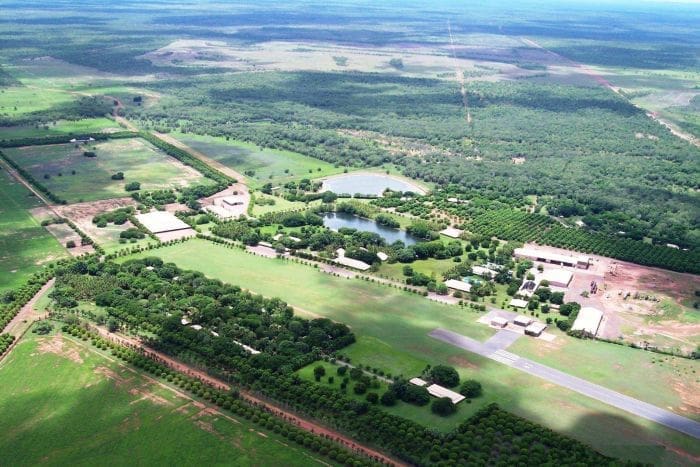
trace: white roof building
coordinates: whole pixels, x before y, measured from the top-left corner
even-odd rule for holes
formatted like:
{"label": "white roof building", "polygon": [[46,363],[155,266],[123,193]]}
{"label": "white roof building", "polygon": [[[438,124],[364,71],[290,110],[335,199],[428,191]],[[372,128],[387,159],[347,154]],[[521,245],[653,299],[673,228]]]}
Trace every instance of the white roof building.
{"label": "white roof building", "polygon": [[240,346],[245,350],[253,355],[260,354],[261,352],[253,348],[238,341],[234,340],[233,341],[233,342]]}
{"label": "white roof building", "polygon": [[454,403],[452,404],[457,404],[465,399],[463,395],[448,389],[436,384],[433,384],[427,387],[427,389],[432,396],[440,398],[447,397]]}
{"label": "white roof building", "polygon": [[533,321],[533,319],[527,316],[523,315],[518,315],[513,319],[514,324],[521,326],[529,326]]}
{"label": "white roof building", "polygon": [[495,277],[497,274],[497,272],[490,269],[486,267],[480,266],[472,266],[472,273],[479,276],[491,278]]}
{"label": "white roof building", "polygon": [[495,317],[491,319],[490,324],[493,326],[501,328],[506,327],[508,323],[508,320],[502,317]]}
{"label": "white roof building", "polygon": [[528,302],[524,300],[520,299],[512,299],[509,303],[509,305],[518,308],[526,308],[528,304]]}
{"label": "white roof building", "polygon": [[382,261],[386,261],[389,257],[386,253],[382,252],[377,252],[377,257]]}
{"label": "white roof building", "polygon": [[460,280],[450,279],[446,281],[445,280],[445,284],[448,288],[461,291],[464,292],[470,292],[471,288],[471,284]]}
{"label": "white roof building", "polygon": [[136,219],[147,229],[154,234],[182,230],[191,229],[191,227],[173,214],[165,211],[154,211],[149,213],[135,215]]}
{"label": "white roof building", "polygon": [[428,382],[420,378],[416,377],[413,378],[409,380],[409,382],[414,385],[423,387],[428,385]]}
{"label": "white roof building", "polygon": [[523,258],[543,262],[559,264],[566,266],[584,268],[588,268],[590,261],[590,257],[581,255],[569,256],[553,252],[541,250],[529,247],[524,247],[514,249],[514,256],[517,258]]}
{"label": "white roof building", "polygon": [[539,278],[540,282],[544,280],[548,281],[550,285],[560,287],[568,287],[573,277],[573,272],[564,269],[559,268],[555,269],[545,269]]}
{"label": "white roof building", "polygon": [[579,312],[575,321],[571,329],[573,331],[583,331],[594,336],[597,334],[603,317],[602,311],[591,307],[584,307]]}
{"label": "white roof building", "polygon": [[533,322],[532,324],[528,325],[525,329],[525,334],[536,337],[540,336],[547,326],[546,324],[539,322]]}
{"label": "white roof building", "polygon": [[439,233],[451,238],[459,238],[463,231],[452,227],[449,227],[445,229],[439,232]]}
{"label": "white roof building", "polygon": [[359,260],[348,258],[343,256],[335,259],[334,262],[338,264],[362,271],[365,271],[371,268],[371,265]]}

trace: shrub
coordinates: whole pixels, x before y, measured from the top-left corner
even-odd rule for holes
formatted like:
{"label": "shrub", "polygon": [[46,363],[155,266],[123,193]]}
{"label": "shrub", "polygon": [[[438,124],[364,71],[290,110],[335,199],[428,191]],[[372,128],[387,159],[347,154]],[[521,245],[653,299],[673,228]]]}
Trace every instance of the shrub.
{"label": "shrub", "polygon": [[459,376],[456,370],[452,367],[444,365],[437,365],[430,370],[430,377],[433,382],[440,385],[450,388],[459,385]]}
{"label": "shrub", "polygon": [[133,181],[135,182],[130,182],[125,185],[125,190],[128,191],[136,191],[140,190],[140,184],[141,183]]}
{"label": "shrub", "polygon": [[472,398],[479,397],[482,393],[482,387],[481,383],[473,379],[469,379],[464,381],[460,388],[460,394],[468,398]]}
{"label": "shrub", "polygon": [[382,395],[380,399],[381,404],[385,406],[394,406],[397,401],[397,397],[396,395],[393,391],[389,390],[382,394]]}
{"label": "shrub", "polygon": [[450,398],[444,397],[436,400],[432,403],[431,407],[431,411],[436,414],[442,416],[447,416],[453,414],[457,411],[457,408]]}

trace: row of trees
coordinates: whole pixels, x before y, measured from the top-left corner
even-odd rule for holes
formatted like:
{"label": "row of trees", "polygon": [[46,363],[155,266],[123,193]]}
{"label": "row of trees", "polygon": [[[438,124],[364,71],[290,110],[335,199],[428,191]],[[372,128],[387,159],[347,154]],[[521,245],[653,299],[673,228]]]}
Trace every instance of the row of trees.
{"label": "row of trees", "polygon": [[250,403],[235,390],[228,392],[213,387],[196,378],[183,374],[147,356],[101,337],[85,328],[74,325],[67,325],[61,330],[83,340],[90,340],[91,344],[103,350],[109,350],[111,354],[130,364],[210,402],[222,409],[247,420],[261,427],[272,431],[286,438],[291,442],[315,452],[339,464],[354,467],[374,465],[379,459],[368,459],[347,449],[334,440],[320,435],[316,435],[295,426],[281,414],[276,414],[263,406]]}
{"label": "row of trees", "polygon": [[[319,352],[331,353],[354,342],[355,338],[346,326],[326,319],[305,320],[294,316],[291,307],[279,299],[266,299],[214,280],[207,279],[200,273],[181,270],[156,258],[147,258],[122,264],[92,262],[77,262],[74,267],[57,269],[57,282],[53,297],[63,305],[77,306],[75,300],[88,299],[107,309],[109,315],[130,326],[143,327],[158,335],[164,343],[195,348],[206,357],[227,361],[234,356],[245,355],[242,344],[262,352],[251,357],[262,368],[278,369],[284,367],[295,369],[305,365],[316,359]],[[183,326],[182,322],[198,326]],[[60,297],[68,297],[63,302]]]}

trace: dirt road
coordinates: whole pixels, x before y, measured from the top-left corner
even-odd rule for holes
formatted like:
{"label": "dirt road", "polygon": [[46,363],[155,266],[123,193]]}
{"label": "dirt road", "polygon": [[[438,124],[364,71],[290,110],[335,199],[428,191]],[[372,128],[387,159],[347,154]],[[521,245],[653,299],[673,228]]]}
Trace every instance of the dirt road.
{"label": "dirt road", "polygon": [[35,320],[44,316],[44,313],[35,309],[36,304],[39,299],[55,282],[55,278],[52,278],[22,307],[18,313],[8,324],[3,332],[4,333],[9,333],[17,338],[21,337],[31,324]]}
{"label": "dirt road", "polygon": [[[547,49],[531,39],[521,38],[522,42],[529,46],[534,47],[546,52],[559,60],[572,66],[591,78],[602,86],[607,88],[617,94],[624,97],[619,88],[612,85],[609,81],[594,70],[583,64],[574,61]],[[658,112],[649,111],[630,101],[625,97],[628,102],[639,109],[644,110],[649,117],[667,129],[675,136],[686,141],[691,144],[700,147],[700,139],[694,135],[683,131],[675,125],[659,116]]]}
{"label": "dirt road", "polygon": [[[240,397],[253,404],[264,407],[273,414],[309,432],[332,439],[355,452],[364,454],[388,464],[398,466],[406,466],[408,465],[397,461],[375,450],[360,444],[354,440],[336,431],[330,429],[285,410],[246,391],[240,391]],[[150,348],[138,339],[108,332],[104,329],[98,328],[99,333],[105,337],[128,347],[141,349],[149,356],[177,371],[199,379],[204,382],[221,390],[228,391],[232,388],[225,382],[209,375],[203,371],[192,367],[163,353]]]}
{"label": "dirt road", "polygon": [[42,201],[57,217],[62,217],[55,209],[48,199],[40,192],[37,190],[28,182],[12,167],[8,164],[2,159],[0,159],[0,166],[6,169],[8,173],[20,183],[23,185]]}

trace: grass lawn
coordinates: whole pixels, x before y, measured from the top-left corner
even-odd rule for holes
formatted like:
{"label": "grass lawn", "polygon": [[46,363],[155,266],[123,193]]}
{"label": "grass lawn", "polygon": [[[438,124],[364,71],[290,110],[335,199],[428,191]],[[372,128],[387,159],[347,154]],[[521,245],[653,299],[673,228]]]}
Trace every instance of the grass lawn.
{"label": "grass lawn", "polygon": [[[408,264],[414,271],[429,276],[434,276],[437,281],[441,282],[445,272],[453,268],[459,264],[454,262],[451,258],[447,259],[439,259],[430,258],[423,260],[417,260],[412,263]],[[403,269],[406,264],[397,262],[392,264],[384,262],[381,266],[378,272],[379,274],[404,282],[406,278],[403,274]]]}
{"label": "grass lawn", "polygon": [[[288,261],[263,258],[194,238],[187,242],[143,253],[138,256],[158,256],[183,268],[201,271],[210,277],[217,278],[267,296],[279,297],[296,307],[297,313],[310,317],[324,316],[348,324],[359,338],[358,343],[343,350],[356,363],[368,364],[395,374],[419,371],[427,364],[450,364],[457,368],[462,379],[473,378],[482,381],[484,396],[463,407],[453,416],[439,421],[427,418],[424,411],[417,419],[437,429],[450,430],[485,404],[497,402],[505,409],[591,444],[604,453],[657,463],[677,461],[681,451],[700,456],[700,448],[688,437],[646,421],[632,418],[626,413],[495,362],[430,338],[426,333],[439,326],[482,340],[487,339],[493,332],[490,328],[476,323],[477,314],[452,306],[440,304],[399,290],[359,280],[334,277],[320,272],[311,267]],[[674,391],[656,382],[644,380],[638,383],[654,385],[660,391]],[[667,450],[661,446],[662,441],[679,451]]]}
{"label": "grass lawn", "polygon": [[44,263],[67,256],[67,252],[49,232],[44,228],[31,216],[27,210],[43,204],[27,189],[8,174],[4,169],[0,168],[0,292],[4,291],[22,284],[26,278],[41,268]]}
{"label": "grass lawn", "polygon": [[0,115],[14,118],[23,116],[35,112],[43,111],[72,101],[76,99],[73,95],[60,90],[44,89],[40,89],[32,87],[14,86],[16,87],[6,87],[0,90]]}
{"label": "grass lawn", "polygon": [[108,118],[91,118],[72,121],[73,120],[61,120],[43,125],[27,125],[7,127],[0,127],[0,140],[7,139],[13,139],[59,135],[69,135],[73,134],[78,135],[89,133],[99,133],[107,130],[111,131],[122,130],[117,123]]}
{"label": "grass lawn", "polygon": [[284,211],[298,209],[302,209],[320,205],[322,203],[321,200],[312,201],[308,203],[301,202],[289,201],[281,197],[267,195],[260,192],[255,192],[255,199],[271,199],[275,202],[274,206],[269,204],[263,205],[254,204],[253,208],[253,216],[259,216],[271,212]]}
{"label": "grass lawn", "polygon": [[343,172],[343,168],[334,166],[326,162],[296,153],[288,151],[262,148],[252,144],[234,140],[228,141],[222,137],[214,137],[189,134],[173,133],[172,135],[193,148],[202,152],[212,158],[242,173],[253,171],[254,175],[249,177],[254,186],[261,186],[266,183],[278,185],[294,180],[319,178]]}
{"label": "grass lawn", "polygon": [[[65,144],[23,147],[4,150],[5,154],[10,157],[54,193],[69,202],[89,201],[129,196],[124,187],[127,182],[140,182],[142,190],[162,189],[199,183],[210,183],[200,173],[170,157],[141,138],[111,140],[84,145]],[[125,180],[112,180],[111,176],[118,172],[124,172]],[[98,157],[83,157],[83,151],[94,151]]]}
{"label": "grass lawn", "polygon": [[314,465],[318,462],[297,447],[283,445],[283,440],[273,433],[261,434],[259,429],[243,419],[224,418],[221,414],[205,411],[203,405],[196,403],[124,366],[76,339],[59,336],[39,337],[30,333],[0,364],[0,416],[6,429],[0,433],[0,462],[4,465],[134,465],[273,465]]}

